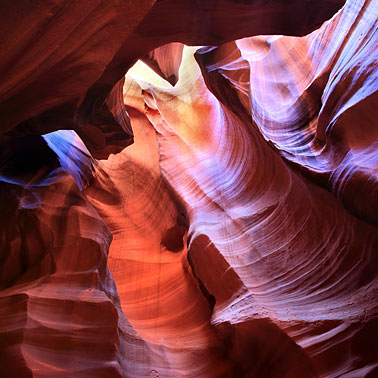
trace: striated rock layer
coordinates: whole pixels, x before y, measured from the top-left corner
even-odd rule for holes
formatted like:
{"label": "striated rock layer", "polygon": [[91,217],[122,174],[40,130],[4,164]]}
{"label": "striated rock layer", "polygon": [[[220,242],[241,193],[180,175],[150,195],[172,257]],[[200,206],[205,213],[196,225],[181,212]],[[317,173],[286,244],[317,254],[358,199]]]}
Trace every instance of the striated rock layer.
{"label": "striated rock layer", "polygon": [[[142,377],[249,378],[378,377],[378,283],[377,122],[376,118],[378,1],[350,1],[337,13],[344,1],[187,1],[163,0],[136,2],[34,2],[22,8],[9,2],[2,3],[5,35],[1,91],[0,184],[2,211],[0,215],[0,377]],[[25,32],[18,31],[20,21],[25,21]]]}

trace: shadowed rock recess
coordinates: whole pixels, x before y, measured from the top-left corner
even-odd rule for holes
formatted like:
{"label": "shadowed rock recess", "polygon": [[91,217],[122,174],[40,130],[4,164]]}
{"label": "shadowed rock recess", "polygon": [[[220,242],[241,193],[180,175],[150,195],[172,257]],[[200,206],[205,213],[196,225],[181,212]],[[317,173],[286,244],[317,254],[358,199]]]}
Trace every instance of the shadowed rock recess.
{"label": "shadowed rock recess", "polygon": [[351,378],[378,378],[378,0],[34,0],[0,1],[0,378],[142,378]]}

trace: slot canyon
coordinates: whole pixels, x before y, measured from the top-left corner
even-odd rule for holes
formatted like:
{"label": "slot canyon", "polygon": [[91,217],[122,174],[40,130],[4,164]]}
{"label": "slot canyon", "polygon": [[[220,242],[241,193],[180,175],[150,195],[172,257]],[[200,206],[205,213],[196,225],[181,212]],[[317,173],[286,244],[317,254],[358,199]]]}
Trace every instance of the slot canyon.
{"label": "slot canyon", "polygon": [[1,0],[0,5],[0,204],[0,378],[324,378],[378,378],[378,0]]}

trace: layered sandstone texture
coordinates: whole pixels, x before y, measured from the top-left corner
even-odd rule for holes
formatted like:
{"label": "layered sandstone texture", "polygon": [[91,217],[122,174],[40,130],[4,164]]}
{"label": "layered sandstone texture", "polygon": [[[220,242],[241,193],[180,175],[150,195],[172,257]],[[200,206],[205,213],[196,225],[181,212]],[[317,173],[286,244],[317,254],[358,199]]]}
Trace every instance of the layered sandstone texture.
{"label": "layered sandstone texture", "polygon": [[157,378],[378,378],[378,0],[248,0],[97,0],[3,1],[0,5],[0,194],[0,377]]}

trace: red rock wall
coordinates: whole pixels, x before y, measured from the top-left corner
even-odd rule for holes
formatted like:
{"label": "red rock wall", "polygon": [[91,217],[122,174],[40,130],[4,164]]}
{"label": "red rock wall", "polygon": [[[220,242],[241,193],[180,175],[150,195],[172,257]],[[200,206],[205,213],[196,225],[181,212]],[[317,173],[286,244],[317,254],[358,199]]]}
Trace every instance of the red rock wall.
{"label": "red rock wall", "polygon": [[[350,1],[336,14],[344,2],[222,1],[195,2],[164,0],[155,2],[111,1],[104,3],[33,2],[23,8],[8,1],[1,5],[5,34],[0,111],[2,126],[0,162],[0,236],[0,377],[276,377],[375,377],[378,373],[377,269],[378,265],[377,194],[377,141],[376,122],[378,2],[374,1]],[[183,43],[205,47],[184,47]]]}

